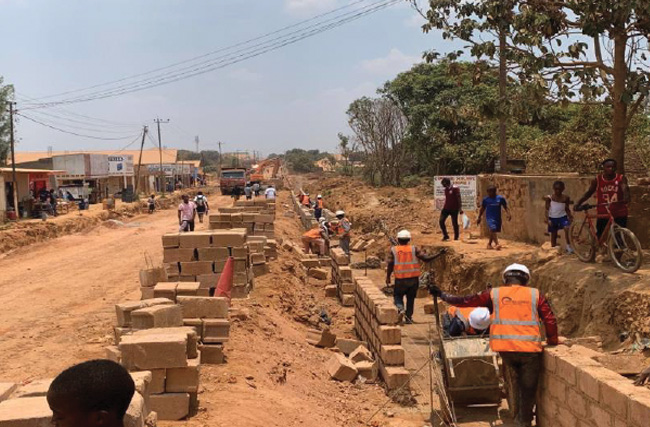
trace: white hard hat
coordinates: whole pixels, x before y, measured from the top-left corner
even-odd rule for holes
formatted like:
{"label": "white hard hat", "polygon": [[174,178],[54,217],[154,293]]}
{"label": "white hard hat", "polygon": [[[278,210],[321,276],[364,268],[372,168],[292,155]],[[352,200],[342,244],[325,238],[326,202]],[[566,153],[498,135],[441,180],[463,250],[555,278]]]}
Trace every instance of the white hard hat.
{"label": "white hard hat", "polygon": [[410,240],[411,238],[411,233],[407,230],[404,229],[404,230],[399,231],[397,234],[397,238],[399,239]]}
{"label": "white hard hat", "polygon": [[469,322],[470,326],[476,330],[484,330],[488,328],[490,324],[490,313],[488,308],[482,307],[478,307],[471,312],[469,316]]}
{"label": "white hard hat", "polygon": [[341,216],[345,215],[345,212],[342,210],[338,210],[337,212],[336,210],[335,216]]}
{"label": "white hard hat", "polygon": [[503,278],[505,281],[505,276],[507,272],[514,271],[518,271],[524,273],[530,278],[530,272],[528,268],[524,265],[516,263],[514,263],[506,267],[506,268],[503,272]]}
{"label": "white hard hat", "polygon": [[317,197],[318,198],[322,198],[322,195],[318,194]]}

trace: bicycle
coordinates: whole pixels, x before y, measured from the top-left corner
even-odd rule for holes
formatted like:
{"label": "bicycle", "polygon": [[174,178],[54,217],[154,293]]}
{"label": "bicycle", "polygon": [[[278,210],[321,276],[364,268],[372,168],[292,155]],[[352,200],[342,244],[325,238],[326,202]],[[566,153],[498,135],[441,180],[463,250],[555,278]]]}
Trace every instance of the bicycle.
{"label": "bicycle", "polygon": [[[589,214],[589,210],[598,207],[588,204],[575,208],[576,212],[583,211],[585,215],[584,220],[572,222],[570,230],[571,243],[576,254],[582,262],[594,262],[598,247],[607,249],[610,257],[617,267],[628,273],[633,273],[639,269],[642,263],[643,254],[641,245],[632,231],[615,223],[614,218],[610,211],[609,204],[604,204],[600,206],[606,206],[607,214]],[[594,220],[608,218],[607,224],[600,238],[598,238]]]}

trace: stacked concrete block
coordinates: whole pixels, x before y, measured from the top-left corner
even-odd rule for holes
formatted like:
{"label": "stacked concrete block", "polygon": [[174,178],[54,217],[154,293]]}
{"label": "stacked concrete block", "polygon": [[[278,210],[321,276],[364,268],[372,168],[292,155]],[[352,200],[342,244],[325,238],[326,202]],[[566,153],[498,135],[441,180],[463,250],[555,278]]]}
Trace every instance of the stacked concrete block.
{"label": "stacked concrete block", "polygon": [[403,386],[408,382],[409,373],[404,366],[404,350],[401,344],[401,328],[398,324],[398,313],[392,301],[382,293],[375,283],[366,277],[356,277],[354,281],[355,297],[354,301],[355,309],[355,321],[354,328],[358,337],[367,343],[367,348],[372,354],[377,364],[376,368],[389,389],[395,389]]}
{"label": "stacked concrete block", "polygon": [[209,226],[211,230],[221,230],[237,228],[243,228],[247,230],[248,234],[255,236],[263,236],[272,239],[275,237],[274,221],[275,217],[274,213],[236,212],[238,213],[224,213],[222,208],[219,213],[209,216]]}
{"label": "stacked concrete block", "polygon": [[168,280],[168,273],[170,270],[172,274],[178,276],[179,272],[173,269],[169,270],[166,265],[161,267],[154,267],[140,270],[139,274],[141,295],[141,300],[153,298],[153,287],[159,282],[164,282]]}
{"label": "stacked concrete block", "polygon": [[343,306],[354,306],[355,294],[355,285],[353,280],[352,271],[348,264],[348,259],[342,249],[338,248],[333,248],[330,250],[331,264],[332,284],[335,284],[337,288],[337,295]]}
{"label": "stacked concrete block", "polygon": [[545,348],[543,356],[543,369],[538,390],[537,425],[543,427],[566,425],[639,427],[647,426],[650,421],[650,389],[634,386],[631,380],[608,369],[593,358],[602,354],[584,347],[575,345],[569,348],[565,346],[549,347]]}
{"label": "stacked concrete block", "polygon": [[305,207],[298,202],[297,195],[296,193],[292,192],[291,197],[293,203],[294,209],[297,214],[300,221],[302,225],[305,229],[310,229],[316,227],[318,224],[317,220],[314,217],[313,209],[309,209]]}

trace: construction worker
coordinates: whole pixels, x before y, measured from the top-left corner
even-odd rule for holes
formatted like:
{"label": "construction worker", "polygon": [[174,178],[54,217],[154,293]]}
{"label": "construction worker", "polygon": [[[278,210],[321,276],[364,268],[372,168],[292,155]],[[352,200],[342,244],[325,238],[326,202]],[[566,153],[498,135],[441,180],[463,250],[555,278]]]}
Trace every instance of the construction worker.
{"label": "construction worker", "polygon": [[338,220],[337,232],[339,239],[339,244],[341,248],[345,253],[350,260],[350,251],[351,229],[352,225],[350,221],[345,217],[345,213],[343,210],[339,210],[334,214]]}
{"label": "construction worker", "polygon": [[542,293],[535,288],[527,286],[530,279],[530,271],[525,265],[512,264],[503,271],[503,286],[486,290],[478,294],[464,297],[454,296],[444,293],[436,286],[430,286],[431,293],[446,302],[459,307],[486,307],[491,311],[490,346],[492,350],[499,353],[503,361],[505,378],[513,404],[515,419],[518,427],[531,427],[533,418],[533,408],[536,402],[537,385],[541,368],[543,345],[540,324],[544,324],[547,345],[558,345],[557,323],[551,307]]}
{"label": "construction worker", "polygon": [[[415,300],[419,286],[419,279],[421,271],[419,261],[429,262],[433,260],[444,253],[445,249],[434,255],[428,255],[422,252],[415,246],[411,244],[411,233],[407,230],[401,230],[397,235],[398,244],[392,247],[387,259],[386,285],[390,287],[391,281],[391,274],[395,274],[394,300],[395,306],[398,308],[400,324],[404,319],[407,324],[413,323],[412,319]],[[406,296],[407,303],[405,311],[404,307],[404,296]]]}
{"label": "construction worker", "polygon": [[318,194],[314,209],[314,215],[315,219],[319,220],[320,219],[322,215],[322,211],[324,207],[324,203],[323,200],[322,195]]}
{"label": "construction worker", "polygon": [[309,254],[311,250],[312,244],[318,245],[319,251],[319,255],[325,255],[325,247],[326,241],[329,241],[329,234],[327,230],[320,224],[316,227],[311,229],[304,233],[302,237],[302,241],[304,248],[305,253]]}
{"label": "construction worker", "polygon": [[484,307],[462,307],[450,306],[445,315],[443,321],[443,329],[452,337],[460,336],[464,334],[469,335],[481,335],[490,327],[490,313],[488,309]]}
{"label": "construction worker", "polygon": [[303,206],[307,208],[311,208],[311,202],[310,197],[308,192],[306,192],[303,196],[302,200],[301,202]]}

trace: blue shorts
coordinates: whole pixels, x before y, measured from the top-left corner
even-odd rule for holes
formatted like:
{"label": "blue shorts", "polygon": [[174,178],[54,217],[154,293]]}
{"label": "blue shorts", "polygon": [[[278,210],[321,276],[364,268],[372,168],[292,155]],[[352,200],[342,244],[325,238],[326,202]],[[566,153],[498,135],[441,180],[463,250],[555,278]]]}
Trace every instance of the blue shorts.
{"label": "blue shorts", "polygon": [[498,219],[486,218],[486,224],[490,232],[501,232],[501,227],[502,223],[500,219]]}
{"label": "blue shorts", "polygon": [[570,222],[567,215],[559,218],[549,218],[550,222],[550,223],[548,227],[548,232],[556,232],[563,229],[567,228],[570,226]]}

